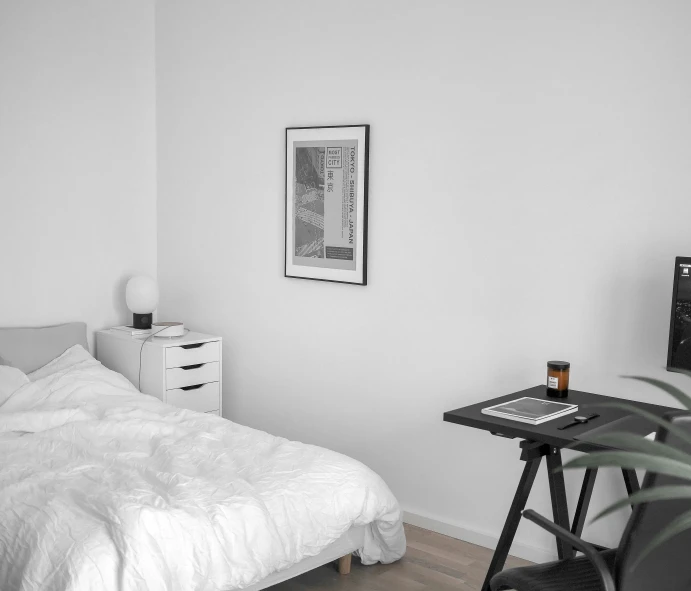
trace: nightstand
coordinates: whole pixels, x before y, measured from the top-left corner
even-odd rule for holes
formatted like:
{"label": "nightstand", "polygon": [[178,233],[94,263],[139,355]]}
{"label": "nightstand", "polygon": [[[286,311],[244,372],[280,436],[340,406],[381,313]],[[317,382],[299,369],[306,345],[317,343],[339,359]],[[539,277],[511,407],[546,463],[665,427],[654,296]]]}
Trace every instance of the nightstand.
{"label": "nightstand", "polygon": [[[144,393],[152,395],[171,405],[196,411],[222,415],[222,337],[189,331],[185,336],[172,338],[153,337],[146,340],[149,335],[132,335],[120,330],[108,329],[96,332],[96,345],[97,359],[108,368],[122,374]],[[141,381],[140,376],[140,351],[141,355]]]}

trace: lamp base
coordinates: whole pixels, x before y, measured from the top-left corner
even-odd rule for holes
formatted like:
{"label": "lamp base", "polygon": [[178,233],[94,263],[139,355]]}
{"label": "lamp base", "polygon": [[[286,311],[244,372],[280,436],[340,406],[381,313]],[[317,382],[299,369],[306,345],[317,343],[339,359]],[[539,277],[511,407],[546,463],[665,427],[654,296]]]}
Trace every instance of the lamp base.
{"label": "lamp base", "polygon": [[138,329],[151,329],[152,323],[152,313],[142,314],[133,313],[133,320],[132,324],[133,328]]}

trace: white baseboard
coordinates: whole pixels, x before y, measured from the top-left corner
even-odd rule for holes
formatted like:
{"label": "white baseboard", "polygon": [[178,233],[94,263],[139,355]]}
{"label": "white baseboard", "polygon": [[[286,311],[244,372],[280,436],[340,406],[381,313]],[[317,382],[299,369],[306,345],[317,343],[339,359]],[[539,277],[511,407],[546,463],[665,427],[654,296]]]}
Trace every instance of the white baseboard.
{"label": "white baseboard", "polygon": [[[460,524],[451,523],[415,513],[403,511],[403,522],[477,545],[492,549],[496,548],[499,536],[465,527]],[[510,555],[533,562],[540,563],[548,562],[557,559],[556,551],[538,547],[514,541],[511,548]]]}

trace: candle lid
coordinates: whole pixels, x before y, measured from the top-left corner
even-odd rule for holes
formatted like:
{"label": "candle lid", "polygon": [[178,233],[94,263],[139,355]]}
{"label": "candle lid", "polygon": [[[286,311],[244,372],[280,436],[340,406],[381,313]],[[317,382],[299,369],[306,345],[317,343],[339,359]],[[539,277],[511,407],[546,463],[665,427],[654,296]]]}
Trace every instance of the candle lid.
{"label": "candle lid", "polygon": [[570,363],[565,361],[548,361],[547,363],[547,367],[551,369],[561,370],[565,370],[570,368]]}

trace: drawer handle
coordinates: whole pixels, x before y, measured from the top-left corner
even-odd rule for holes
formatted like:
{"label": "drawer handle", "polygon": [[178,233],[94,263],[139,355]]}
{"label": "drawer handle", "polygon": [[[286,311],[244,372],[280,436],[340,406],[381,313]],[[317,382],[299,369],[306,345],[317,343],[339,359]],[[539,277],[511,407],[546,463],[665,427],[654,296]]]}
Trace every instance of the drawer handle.
{"label": "drawer handle", "polygon": [[205,364],[201,363],[198,363],[200,364],[196,364],[179,367],[183,370],[188,370],[197,369],[203,366]]}
{"label": "drawer handle", "polygon": [[197,343],[193,344],[181,345],[181,348],[186,349],[193,349],[201,347],[205,344],[203,343]]}
{"label": "drawer handle", "polygon": [[179,389],[186,391],[195,390],[200,388],[205,384],[197,384],[199,385],[194,385],[182,387]]}

